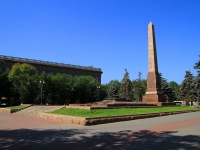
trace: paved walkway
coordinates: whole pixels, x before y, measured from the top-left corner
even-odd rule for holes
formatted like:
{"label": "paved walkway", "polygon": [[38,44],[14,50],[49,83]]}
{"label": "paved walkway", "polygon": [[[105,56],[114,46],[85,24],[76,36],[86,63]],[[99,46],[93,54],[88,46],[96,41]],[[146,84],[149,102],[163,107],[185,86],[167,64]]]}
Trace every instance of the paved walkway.
{"label": "paved walkway", "polygon": [[121,122],[105,124],[93,126],[80,126],[63,124],[40,120],[34,117],[29,117],[25,115],[15,114],[8,114],[0,113],[0,149],[11,150],[18,149],[22,150],[29,149],[53,149],[60,150],[58,149],[81,150],[105,149],[126,150],[134,149],[141,150],[200,150],[200,112],[192,112],[194,113],[189,113],[167,116],[144,119]]}

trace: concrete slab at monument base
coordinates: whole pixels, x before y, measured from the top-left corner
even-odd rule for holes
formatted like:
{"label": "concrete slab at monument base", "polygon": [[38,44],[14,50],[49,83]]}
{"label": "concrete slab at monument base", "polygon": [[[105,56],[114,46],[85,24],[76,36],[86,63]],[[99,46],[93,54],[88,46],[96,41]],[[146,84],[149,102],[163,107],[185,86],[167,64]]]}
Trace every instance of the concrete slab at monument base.
{"label": "concrete slab at monument base", "polygon": [[142,100],[144,103],[149,102],[166,102],[166,99],[164,95],[162,94],[147,94],[143,96],[143,100]]}
{"label": "concrete slab at monument base", "polygon": [[96,102],[91,105],[94,107],[103,106],[111,108],[114,107],[124,107],[139,106],[155,106],[154,104],[150,104],[139,102],[134,102],[130,100],[122,99],[108,99],[98,102]]}
{"label": "concrete slab at monument base", "polygon": [[88,110],[95,109],[118,108],[139,108],[144,107],[142,108],[149,107],[166,106],[175,106],[176,104],[172,102],[166,102],[165,97],[164,95],[157,95],[153,94],[153,95],[148,94],[148,95],[143,96],[143,102],[134,102],[130,100],[122,99],[108,99],[98,102],[91,103],[85,104],[68,104],[70,105],[66,107],[69,108],[73,108],[90,109]]}
{"label": "concrete slab at monument base", "polygon": [[166,102],[166,100],[165,96],[161,94],[156,94],[158,95],[154,94],[147,94],[143,96],[143,103],[152,104],[159,106],[173,106],[177,105],[173,102]]}
{"label": "concrete slab at monument base", "polygon": [[68,108],[75,108],[90,109],[88,110],[94,109],[98,109],[115,108],[132,108],[132,107],[136,108],[141,107],[139,108],[143,107],[145,108],[146,107],[150,107],[165,106],[169,104],[169,105],[173,105],[172,103],[168,104],[170,103],[159,102],[157,101],[148,102],[150,101],[144,102],[134,102],[129,100],[117,99],[106,99],[108,100],[104,100],[99,102],[95,102],[91,104],[92,103],[84,104],[69,104]]}
{"label": "concrete slab at monument base", "polygon": [[153,104],[157,106],[176,106],[176,103],[172,102],[147,102],[148,105],[152,105]]}

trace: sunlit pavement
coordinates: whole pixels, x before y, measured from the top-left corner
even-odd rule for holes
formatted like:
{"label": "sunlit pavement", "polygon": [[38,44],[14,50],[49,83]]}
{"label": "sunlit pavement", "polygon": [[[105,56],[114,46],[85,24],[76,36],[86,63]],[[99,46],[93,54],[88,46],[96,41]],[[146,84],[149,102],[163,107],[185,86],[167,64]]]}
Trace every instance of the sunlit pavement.
{"label": "sunlit pavement", "polygon": [[6,149],[10,150],[17,149],[57,149],[70,149],[74,150],[79,149],[81,150],[86,149],[112,149],[123,150],[127,149],[155,150],[155,149],[162,150],[200,150],[200,112],[194,112],[192,113],[187,113],[175,115],[143,119],[121,122],[105,124],[93,126],[84,126],[70,125],[46,121],[37,119],[38,118],[17,114],[10,114],[0,113],[0,149]]}

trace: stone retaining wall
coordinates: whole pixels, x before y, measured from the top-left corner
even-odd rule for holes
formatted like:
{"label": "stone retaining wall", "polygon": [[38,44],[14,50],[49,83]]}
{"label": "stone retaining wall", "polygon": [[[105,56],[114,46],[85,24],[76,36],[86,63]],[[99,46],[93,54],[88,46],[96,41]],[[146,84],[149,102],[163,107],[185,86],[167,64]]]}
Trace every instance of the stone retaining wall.
{"label": "stone retaining wall", "polygon": [[0,108],[0,112],[5,113],[11,113],[11,109],[5,108]]}
{"label": "stone retaining wall", "polygon": [[74,105],[68,105],[70,106],[66,106],[66,108],[73,108],[86,109],[91,110],[91,107],[90,106],[86,106]]}
{"label": "stone retaining wall", "polygon": [[38,113],[38,118],[41,119],[51,121],[59,122],[69,124],[84,125],[86,125],[85,120],[85,118],[81,117],[77,117],[71,116],[61,115],[46,113]]}
{"label": "stone retaining wall", "polygon": [[7,113],[12,113],[17,112],[21,110],[25,109],[31,106],[31,104],[27,105],[26,107],[19,109],[14,109],[4,108],[0,108],[0,112]]}
{"label": "stone retaining wall", "polygon": [[[20,109],[12,109],[4,108],[0,108],[0,112],[7,113],[12,113],[22,110]],[[23,109],[24,109],[24,108],[23,107]]]}
{"label": "stone retaining wall", "polygon": [[41,119],[51,121],[59,122],[69,124],[81,125],[85,126],[90,125],[94,125],[108,123],[124,121],[139,119],[155,117],[170,115],[178,114],[182,113],[195,112],[199,110],[187,110],[189,111],[184,111],[166,112],[158,113],[144,114],[130,115],[118,116],[100,117],[89,118],[79,117],[70,116],[62,115],[53,114],[45,113],[38,113],[38,118]]}

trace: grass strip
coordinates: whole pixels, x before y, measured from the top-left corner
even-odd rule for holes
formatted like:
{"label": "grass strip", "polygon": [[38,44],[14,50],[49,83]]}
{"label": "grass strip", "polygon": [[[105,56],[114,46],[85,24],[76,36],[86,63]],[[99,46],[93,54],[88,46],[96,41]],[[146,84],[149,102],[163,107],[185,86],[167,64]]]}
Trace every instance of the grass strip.
{"label": "grass strip", "polygon": [[21,109],[28,106],[28,104],[24,104],[16,106],[5,107],[5,108],[12,109]]}
{"label": "grass strip", "polygon": [[157,113],[164,112],[180,111],[191,110],[200,110],[200,108],[185,106],[174,106],[172,107],[163,107],[145,108],[122,108],[104,109],[95,109],[91,110],[75,108],[65,108],[59,109],[51,112],[49,113],[55,114],[66,115],[70,116],[85,117],[97,117],[114,116],[126,115],[139,114]]}

